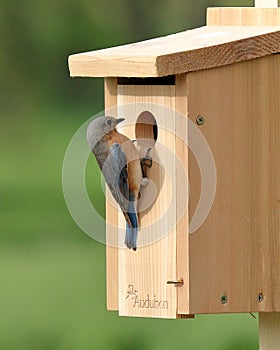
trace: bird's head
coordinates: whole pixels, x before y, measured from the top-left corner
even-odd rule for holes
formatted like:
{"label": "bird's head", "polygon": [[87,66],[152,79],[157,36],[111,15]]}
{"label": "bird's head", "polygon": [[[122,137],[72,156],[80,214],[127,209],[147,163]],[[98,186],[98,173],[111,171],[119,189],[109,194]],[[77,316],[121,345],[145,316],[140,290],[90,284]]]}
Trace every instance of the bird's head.
{"label": "bird's head", "polygon": [[87,140],[91,147],[92,148],[107,134],[114,130],[119,123],[125,120],[124,118],[119,118],[117,119],[113,117],[107,116],[102,116],[97,118],[90,122],[87,129]]}

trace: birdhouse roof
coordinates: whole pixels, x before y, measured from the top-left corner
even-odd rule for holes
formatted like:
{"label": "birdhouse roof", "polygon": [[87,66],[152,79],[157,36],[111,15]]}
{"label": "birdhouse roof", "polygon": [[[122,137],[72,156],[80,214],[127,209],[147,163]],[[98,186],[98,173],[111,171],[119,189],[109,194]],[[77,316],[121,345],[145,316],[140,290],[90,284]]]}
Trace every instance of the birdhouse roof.
{"label": "birdhouse roof", "polygon": [[211,68],[235,63],[269,55],[280,52],[280,26],[269,27],[261,26],[205,26],[203,27],[186,31],[175,34],[131,44],[105,49],[77,54],[69,56],[69,62],[70,76],[75,77],[158,77],[177,74]]}

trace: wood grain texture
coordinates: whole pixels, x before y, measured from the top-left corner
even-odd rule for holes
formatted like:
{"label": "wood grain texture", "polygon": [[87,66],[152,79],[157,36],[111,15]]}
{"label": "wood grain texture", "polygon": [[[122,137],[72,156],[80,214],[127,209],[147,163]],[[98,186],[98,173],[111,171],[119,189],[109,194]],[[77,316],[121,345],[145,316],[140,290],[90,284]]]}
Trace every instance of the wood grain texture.
{"label": "wood grain texture", "polygon": [[280,325],[280,313],[260,313],[259,318],[259,349],[262,350],[277,350],[279,349],[280,339],[280,331],[279,333]]}
{"label": "wood grain texture", "polygon": [[[188,198],[188,181],[184,182],[183,177],[188,177],[188,106],[187,93],[188,89],[187,84],[187,74],[183,74],[176,77],[176,111],[180,115],[176,117],[176,158],[177,156],[176,167],[177,209],[176,208],[177,236],[177,279],[183,278],[184,282],[183,286],[177,287],[177,310],[178,314],[189,314],[189,262],[189,226],[188,201],[185,199]],[[182,175],[179,170],[180,166],[183,166],[184,170]]]}
{"label": "wood grain texture", "polygon": [[[279,97],[280,85],[280,54],[219,68],[188,74],[188,108],[189,116],[194,123],[198,114],[205,116],[205,124],[199,128],[210,145],[216,164],[217,172],[217,188],[214,203],[209,215],[203,225],[190,236],[190,313],[204,313],[280,311],[280,234],[279,230],[280,216],[280,118],[280,101]],[[197,184],[197,166],[194,159],[189,157],[189,172],[192,195],[192,186]],[[190,196],[190,209],[196,206],[197,197]],[[228,302],[224,305],[219,301],[224,292],[228,297]],[[265,299],[260,303],[257,296],[261,291]]]}
{"label": "wood grain texture", "polygon": [[[138,247],[136,252],[123,248],[119,248],[119,314],[123,316],[131,316],[177,318],[177,295],[174,286],[167,285],[167,281],[176,278],[176,230],[174,223],[176,216],[176,191],[174,186],[175,178],[175,120],[174,116],[175,104],[175,86],[150,86],[118,85],[118,99],[119,113],[127,119],[120,130],[134,140],[135,136],[135,123],[140,113],[147,109],[153,114],[157,122],[158,128],[158,139],[152,151],[153,164],[149,174],[150,183],[143,189],[138,207],[140,214],[140,224],[141,228],[138,237]],[[124,243],[125,223],[121,212],[119,218],[119,227],[120,245]],[[156,197],[152,197],[153,190],[152,181],[156,184]],[[152,200],[146,208],[142,203],[146,203],[147,198]]]}
{"label": "wood grain texture", "polygon": [[223,7],[219,8],[207,8],[207,25],[210,26],[280,26],[280,8],[264,8],[242,7]]}
{"label": "wood grain texture", "polygon": [[157,77],[178,74],[221,66],[269,55],[280,52],[280,27],[274,26],[270,27],[250,26],[207,26],[163,37],[132,44],[96,51],[73,55],[69,56],[69,67],[71,76],[106,77],[117,77],[121,76],[128,77]]}
{"label": "wood grain texture", "polygon": [[[106,277],[107,299],[107,310],[118,310],[118,248],[117,250],[118,242],[118,210],[111,194],[109,189],[106,186]],[[117,78],[106,78],[104,86],[105,110],[111,116],[117,116],[116,110],[117,102]]]}

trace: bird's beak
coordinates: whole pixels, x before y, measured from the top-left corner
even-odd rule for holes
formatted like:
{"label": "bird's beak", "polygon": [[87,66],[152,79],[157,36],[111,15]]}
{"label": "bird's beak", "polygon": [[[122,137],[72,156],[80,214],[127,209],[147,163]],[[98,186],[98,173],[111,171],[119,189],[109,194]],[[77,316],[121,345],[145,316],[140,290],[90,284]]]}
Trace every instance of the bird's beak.
{"label": "bird's beak", "polygon": [[125,118],[118,118],[117,120],[117,124],[118,124],[125,120]]}

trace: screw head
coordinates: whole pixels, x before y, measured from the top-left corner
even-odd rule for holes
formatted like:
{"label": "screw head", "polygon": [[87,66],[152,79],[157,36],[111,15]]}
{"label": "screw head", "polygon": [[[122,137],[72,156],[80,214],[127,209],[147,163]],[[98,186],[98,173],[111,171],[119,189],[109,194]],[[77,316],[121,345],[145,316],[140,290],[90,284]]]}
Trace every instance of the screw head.
{"label": "screw head", "polygon": [[203,116],[199,115],[198,115],[196,119],[196,123],[199,125],[203,125],[205,121]]}
{"label": "screw head", "polygon": [[228,298],[226,294],[223,294],[220,298],[221,305],[222,304],[224,305],[227,304],[228,300]]}
{"label": "screw head", "polygon": [[258,295],[258,302],[261,303],[264,299],[264,295],[260,292]]}

